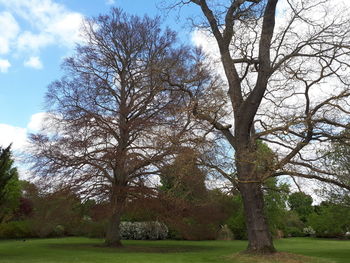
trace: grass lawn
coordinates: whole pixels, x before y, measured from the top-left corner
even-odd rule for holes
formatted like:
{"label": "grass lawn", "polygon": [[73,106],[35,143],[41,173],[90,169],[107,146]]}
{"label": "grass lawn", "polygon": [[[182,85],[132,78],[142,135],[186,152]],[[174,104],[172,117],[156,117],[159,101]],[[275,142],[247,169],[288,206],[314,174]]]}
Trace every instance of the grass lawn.
{"label": "grass lawn", "polygon": [[264,258],[248,257],[237,253],[246,247],[246,242],[242,241],[130,241],[124,241],[125,247],[120,249],[106,248],[101,246],[103,240],[82,238],[63,238],[61,239],[30,239],[25,241],[11,240],[4,240],[0,241],[0,263],[10,262],[13,263],[21,262],[30,263],[65,263],[88,263],[92,262],[111,263],[176,263],[182,262],[187,263],[208,262],[213,263],[217,262],[240,263],[252,263],[250,262],[269,263],[285,262],[288,263],[324,263],[329,262],[336,263],[350,263],[350,241],[344,241],[304,238],[294,238],[278,240],[275,244],[278,250],[284,252],[300,254],[306,256],[300,258],[286,253],[282,253],[276,258]]}

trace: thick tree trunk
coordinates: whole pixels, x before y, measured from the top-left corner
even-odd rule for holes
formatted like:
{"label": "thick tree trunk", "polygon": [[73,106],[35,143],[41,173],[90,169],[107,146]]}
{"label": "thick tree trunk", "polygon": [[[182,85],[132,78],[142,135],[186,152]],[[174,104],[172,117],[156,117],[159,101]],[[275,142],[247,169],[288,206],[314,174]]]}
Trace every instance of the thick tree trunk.
{"label": "thick tree trunk", "polygon": [[111,247],[120,247],[122,246],[120,232],[120,225],[121,213],[118,211],[114,211],[111,217],[110,216],[109,224],[108,224],[106,232],[105,245]]}
{"label": "thick tree trunk", "polygon": [[114,186],[114,189],[112,190],[111,201],[111,210],[112,212],[106,231],[105,245],[111,247],[122,247],[120,231],[121,216],[124,211],[125,204],[126,200],[126,195],[125,190],[123,186]]}
{"label": "thick tree trunk", "polygon": [[240,183],[239,187],[243,200],[244,209],[249,243],[248,244],[247,252],[261,254],[272,253],[276,251],[274,247],[271,234],[269,229],[267,220],[264,211],[264,202],[263,195],[260,183],[245,182],[247,183]]}

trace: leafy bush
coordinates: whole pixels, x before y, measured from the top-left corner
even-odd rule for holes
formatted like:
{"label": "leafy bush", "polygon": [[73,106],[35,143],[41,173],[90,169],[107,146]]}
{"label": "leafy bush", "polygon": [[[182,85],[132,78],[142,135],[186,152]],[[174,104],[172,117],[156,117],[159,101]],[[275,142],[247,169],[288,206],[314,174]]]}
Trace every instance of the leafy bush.
{"label": "leafy bush", "polygon": [[234,203],[236,208],[233,212],[232,215],[226,222],[227,225],[232,232],[234,236],[235,239],[239,239],[239,240],[243,239],[247,239],[247,233],[244,214],[242,197],[239,195],[237,195],[232,198],[232,202]]}
{"label": "leafy bush", "polygon": [[79,227],[75,232],[74,235],[80,236],[84,236],[92,238],[101,238],[105,237],[107,222],[106,220],[102,221],[98,221],[84,220],[83,221]]}
{"label": "leafy bush", "polygon": [[305,234],[302,229],[299,228],[294,226],[289,226],[291,227],[286,227],[285,232],[285,236],[290,237],[304,237],[305,235]]}
{"label": "leafy bush", "polygon": [[28,221],[13,221],[9,222],[0,224],[0,238],[7,238],[5,239],[12,238],[20,238],[33,237],[33,233],[31,227],[31,223]]}
{"label": "leafy bush", "polygon": [[298,214],[294,211],[287,211],[285,215],[284,227],[282,229],[286,237],[301,237],[305,236],[305,233],[303,231],[303,230],[305,227],[305,225],[301,220]]}
{"label": "leafy bush", "polygon": [[121,235],[122,239],[143,240],[150,239],[148,240],[153,240],[166,239],[168,235],[168,229],[166,225],[162,223],[156,221],[153,221],[149,222],[122,222],[120,226],[121,230]]}
{"label": "leafy bush", "polygon": [[344,237],[345,234],[350,227],[350,208],[339,205],[333,204],[327,204],[319,207],[317,213],[314,213],[309,216],[308,221],[309,225],[316,231],[316,237]]}
{"label": "leafy bush", "polygon": [[238,213],[229,218],[227,222],[227,225],[232,232],[234,236],[235,239],[239,239],[239,240],[243,239],[247,239],[247,233],[244,215],[243,212],[242,213]]}

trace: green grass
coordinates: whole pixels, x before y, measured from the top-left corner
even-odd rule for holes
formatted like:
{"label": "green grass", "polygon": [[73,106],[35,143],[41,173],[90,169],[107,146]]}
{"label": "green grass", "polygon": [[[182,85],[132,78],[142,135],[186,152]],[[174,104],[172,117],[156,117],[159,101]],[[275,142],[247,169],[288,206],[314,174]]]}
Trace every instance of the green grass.
{"label": "green grass", "polygon": [[[19,262],[34,263],[86,263],[94,262],[109,263],[177,263],[184,262],[188,263],[207,262],[213,263],[218,262],[227,263],[273,262],[315,262],[350,263],[350,241],[344,241],[304,238],[294,238],[278,240],[275,244],[278,250],[291,253],[295,253],[308,256],[297,261],[293,261],[293,256],[288,254],[282,254],[283,261],[278,258],[270,259],[258,259],[255,257],[247,257],[237,253],[246,247],[246,242],[242,241],[132,241],[124,241],[125,247],[120,249],[106,248],[101,246],[103,240],[82,238],[64,238],[60,239],[30,239],[25,241],[19,240],[6,240],[0,241],[0,263],[6,263],[8,262],[15,263]],[[315,257],[315,259],[309,259],[308,257]]]}

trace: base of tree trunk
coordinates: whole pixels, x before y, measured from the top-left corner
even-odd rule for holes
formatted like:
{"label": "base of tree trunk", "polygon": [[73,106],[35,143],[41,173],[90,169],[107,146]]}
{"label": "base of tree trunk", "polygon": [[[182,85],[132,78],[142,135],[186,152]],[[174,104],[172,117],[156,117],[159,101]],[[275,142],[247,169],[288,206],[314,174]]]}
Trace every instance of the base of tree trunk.
{"label": "base of tree trunk", "polygon": [[243,253],[255,255],[261,255],[272,254],[277,252],[274,246],[259,246],[258,248],[256,247],[249,247],[248,245],[248,247]]}
{"label": "base of tree trunk", "polygon": [[264,201],[263,194],[261,189],[261,185],[257,183],[244,183],[239,185],[239,189],[242,195],[246,221],[248,238],[249,243],[246,252],[252,254],[270,254],[276,252],[273,243],[272,236],[269,229],[267,220],[265,216],[264,207]]}

